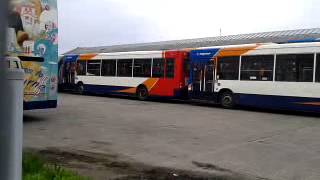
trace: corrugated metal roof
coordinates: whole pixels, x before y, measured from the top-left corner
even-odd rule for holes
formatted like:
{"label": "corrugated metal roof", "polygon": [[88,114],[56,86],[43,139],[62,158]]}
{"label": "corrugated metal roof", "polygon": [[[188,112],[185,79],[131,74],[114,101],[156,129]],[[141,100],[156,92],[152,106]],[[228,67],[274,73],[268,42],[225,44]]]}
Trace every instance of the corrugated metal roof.
{"label": "corrugated metal roof", "polygon": [[75,54],[100,53],[118,52],[139,51],[164,50],[179,49],[190,48],[205,47],[227,45],[247,44],[256,43],[267,43],[271,42],[276,43],[283,43],[293,41],[297,41],[307,39],[309,40],[316,39],[320,40],[320,28],[315,28],[311,29],[303,29],[283,31],[279,31],[258,33],[244,34],[225,36],[212,37],[191,39],[177,40],[155,42],[147,43],[129,44],[108,46],[92,47],[79,47],[64,54],[66,55]]}

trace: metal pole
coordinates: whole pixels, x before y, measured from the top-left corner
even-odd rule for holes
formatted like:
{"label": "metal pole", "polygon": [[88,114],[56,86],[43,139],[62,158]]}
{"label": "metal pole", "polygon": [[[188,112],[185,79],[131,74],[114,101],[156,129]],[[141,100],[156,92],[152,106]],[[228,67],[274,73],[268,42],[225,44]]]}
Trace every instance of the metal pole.
{"label": "metal pole", "polygon": [[4,55],[6,51],[6,34],[7,28],[8,6],[8,0],[0,0],[0,176],[1,180],[21,180],[22,168],[22,120],[23,112],[21,108],[22,106],[20,101],[22,101],[20,92],[21,84],[21,73],[19,78],[15,72],[9,72],[7,64],[4,60]]}

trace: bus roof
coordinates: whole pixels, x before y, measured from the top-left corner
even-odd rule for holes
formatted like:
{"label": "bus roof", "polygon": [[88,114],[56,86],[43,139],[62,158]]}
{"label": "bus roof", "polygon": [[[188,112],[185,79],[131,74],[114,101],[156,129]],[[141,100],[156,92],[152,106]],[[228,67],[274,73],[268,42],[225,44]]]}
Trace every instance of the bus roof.
{"label": "bus roof", "polygon": [[208,47],[195,49],[190,51],[190,57],[192,62],[197,63],[201,63],[201,62],[205,63],[212,60],[214,57],[221,56],[234,56],[249,55],[270,54],[274,54],[276,53],[281,54],[285,54],[289,52],[292,53],[320,53],[320,42],[307,42],[305,43],[294,43],[278,44],[274,43],[260,44],[248,44],[240,45],[222,46]]}
{"label": "bus roof", "polygon": [[142,58],[163,58],[163,55],[164,51],[134,51],[130,52],[117,52],[105,53],[101,53],[93,54],[95,53],[89,54],[70,55],[66,55],[64,58],[64,61],[68,61],[85,60],[90,60],[109,59],[123,59]]}

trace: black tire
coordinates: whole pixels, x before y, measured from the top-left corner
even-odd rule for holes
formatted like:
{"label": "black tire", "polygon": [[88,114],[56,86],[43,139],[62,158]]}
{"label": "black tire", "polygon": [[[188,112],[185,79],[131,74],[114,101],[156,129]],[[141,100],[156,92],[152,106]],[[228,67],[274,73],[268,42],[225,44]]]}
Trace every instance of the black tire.
{"label": "black tire", "polygon": [[147,100],[149,95],[148,90],[145,86],[139,86],[137,90],[137,98],[142,101]]}
{"label": "black tire", "polygon": [[78,94],[84,95],[82,94],[84,94],[84,84],[82,83],[78,83],[77,86],[77,90],[76,90]]}
{"label": "black tire", "polygon": [[223,108],[231,109],[232,108],[235,106],[234,97],[233,93],[228,91],[224,92],[220,95],[220,103]]}

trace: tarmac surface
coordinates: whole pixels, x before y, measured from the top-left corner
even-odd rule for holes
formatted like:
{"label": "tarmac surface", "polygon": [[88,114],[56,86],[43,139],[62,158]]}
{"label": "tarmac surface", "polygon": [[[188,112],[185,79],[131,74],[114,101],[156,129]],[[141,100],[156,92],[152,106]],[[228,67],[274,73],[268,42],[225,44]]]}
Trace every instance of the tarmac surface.
{"label": "tarmac surface", "polygon": [[[87,154],[113,156],[122,162],[128,161],[155,167],[170,168],[206,174],[219,174],[238,175],[245,179],[302,180],[320,180],[320,117],[314,115],[277,112],[265,112],[260,110],[244,109],[228,110],[213,105],[172,101],[139,101],[131,98],[84,96],[69,94],[60,94],[58,108],[51,110],[24,111],[24,147],[39,150],[52,152],[52,149],[70,153],[81,152]],[[98,177],[95,179],[104,179],[102,175],[87,169],[84,173]],[[79,157],[88,157],[83,155]]]}

